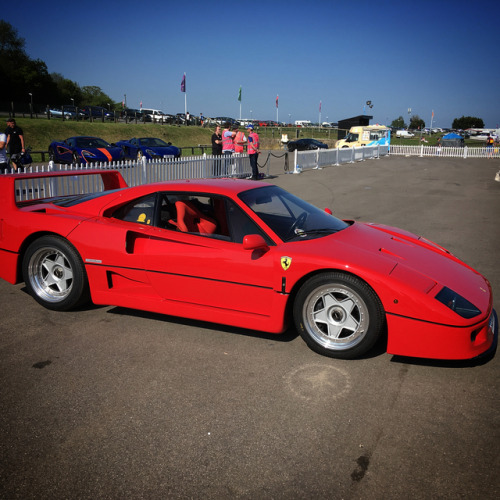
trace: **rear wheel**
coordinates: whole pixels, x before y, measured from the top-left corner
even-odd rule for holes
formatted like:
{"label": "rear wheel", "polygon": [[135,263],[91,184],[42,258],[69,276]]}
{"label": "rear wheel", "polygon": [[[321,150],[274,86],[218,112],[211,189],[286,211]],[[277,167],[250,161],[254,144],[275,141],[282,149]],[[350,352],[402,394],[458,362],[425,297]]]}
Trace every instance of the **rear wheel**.
{"label": "rear wheel", "polygon": [[72,309],[88,301],[90,297],[88,282],[83,263],[81,257],[73,246],[63,238],[56,236],[44,236],[33,242],[28,248],[24,256],[22,265],[23,277],[29,292],[35,300],[48,309],[64,311]]}
{"label": "rear wheel", "polygon": [[355,358],[364,354],[374,345],[381,335],[384,322],[384,312],[380,300],[371,287],[355,276],[338,272],[330,272],[313,277],[304,283],[297,294],[294,304],[294,321],[301,336],[311,349],[323,355],[336,358],[349,359]]}

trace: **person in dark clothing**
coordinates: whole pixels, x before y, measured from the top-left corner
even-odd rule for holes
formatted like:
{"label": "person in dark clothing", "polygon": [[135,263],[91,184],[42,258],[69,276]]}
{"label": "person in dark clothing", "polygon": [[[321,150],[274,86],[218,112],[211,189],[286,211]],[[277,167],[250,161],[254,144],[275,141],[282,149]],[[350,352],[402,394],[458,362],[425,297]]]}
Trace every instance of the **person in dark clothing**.
{"label": "person in dark clothing", "polygon": [[18,166],[12,159],[13,155],[16,155],[25,152],[25,148],[23,130],[17,126],[14,118],[9,118],[7,121],[7,128],[5,132],[7,139],[6,144],[8,153],[10,154],[12,166],[17,170]]}
{"label": "person in dark clothing", "polygon": [[[221,127],[217,124],[215,131],[212,135],[211,142],[212,140],[212,155],[217,156],[222,156],[222,142]],[[217,159],[214,162],[214,177],[219,177],[221,173],[221,160]]]}

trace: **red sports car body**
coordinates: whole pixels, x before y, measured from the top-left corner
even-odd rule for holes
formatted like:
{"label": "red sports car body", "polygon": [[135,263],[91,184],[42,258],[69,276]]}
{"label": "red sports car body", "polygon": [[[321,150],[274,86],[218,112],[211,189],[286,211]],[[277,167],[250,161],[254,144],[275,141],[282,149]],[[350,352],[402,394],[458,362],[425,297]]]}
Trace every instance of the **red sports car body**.
{"label": "red sports car body", "polygon": [[[405,231],[382,225],[342,221],[271,184],[231,179],[172,181],[129,188],[116,171],[91,170],[76,172],[0,175],[0,277],[13,284],[24,281],[30,294],[43,306],[60,311],[74,308],[90,299],[96,304],[127,307],[275,333],[284,332],[292,318],[299,333],[313,350],[330,357],[351,358],[365,354],[387,330],[387,352],[407,356],[446,359],[466,359],[476,357],[493,348],[498,329],[489,281],[440,246]],[[56,184],[84,175],[100,179],[101,187],[95,194],[51,195],[44,183],[50,176],[52,193]],[[41,194],[30,201],[20,201],[26,181],[36,183]]]}

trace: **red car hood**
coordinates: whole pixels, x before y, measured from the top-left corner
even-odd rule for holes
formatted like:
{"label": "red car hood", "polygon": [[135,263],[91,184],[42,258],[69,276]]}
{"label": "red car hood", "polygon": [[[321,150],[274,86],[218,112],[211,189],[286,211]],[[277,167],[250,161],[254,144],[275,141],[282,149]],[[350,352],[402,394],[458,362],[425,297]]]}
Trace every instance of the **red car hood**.
{"label": "red car hood", "polygon": [[[370,266],[382,273],[387,273],[390,277],[403,282],[424,293],[435,296],[445,285],[471,302],[483,312],[489,311],[492,301],[491,287],[487,279],[443,248],[430,241],[394,227],[376,224],[354,223],[348,228],[334,235],[336,253],[355,266]],[[342,247],[344,251],[336,252]]]}

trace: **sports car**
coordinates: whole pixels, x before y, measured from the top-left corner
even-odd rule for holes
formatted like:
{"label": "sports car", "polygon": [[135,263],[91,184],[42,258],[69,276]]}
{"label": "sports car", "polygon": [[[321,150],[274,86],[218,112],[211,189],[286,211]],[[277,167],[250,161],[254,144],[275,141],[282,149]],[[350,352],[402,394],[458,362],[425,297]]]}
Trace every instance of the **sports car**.
{"label": "sports car", "polygon": [[301,151],[309,150],[326,149],[328,148],[327,144],[321,142],[315,139],[305,138],[293,141],[287,142],[287,148],[290,153],[296,150]]}
{"label": "sports car", "polygon": [[122,148],[126,159],[137,159],[139,162],[142,158],[151,159],[161,159],[167,157],[175,157],[177,158],[181,156],[181,152],[179,148],[158,138],[147,137],[143,138],[134,138],[117,142],[116,145]]}
{"label": "sports car", "polygon": [[118,161],[123,159],[124,155],[121,147],[114,144],[110,144],[101,138],[85,136],[77,136],[66,139],[62,142],[56,141],[52,142],[49,147],[49,157],[51,161],[62,163],[81,163],[104,162]]}
{"label": "sports car", "polygon": [[[38,303],[52,310],[70,310],[86,302],[132,308],[274,333],[284,332],[292,323],[310,348],[323,355],[347,359],[362,356],[386,333],[389,354],[444,359],[469,359],[495,349],[498,332],[497,317],[492,305],[492,289],[487,279],[438,245],[406,231],[389,226],[338,219],[328,210],[321,210],[277,186],[261,182],[232,179],[186,180],[127,187],[118,171],[90,169],[90,170],[0,175],[0,202],[3,208],[0,230],[0,277],[13,284],[24,281],[28,291]],[[101,187],[88,194],[43,195],[47,186],[63,186],[71,180]],[[39,199],[19,201],[25,185],[31,193],[40,193]]]}

